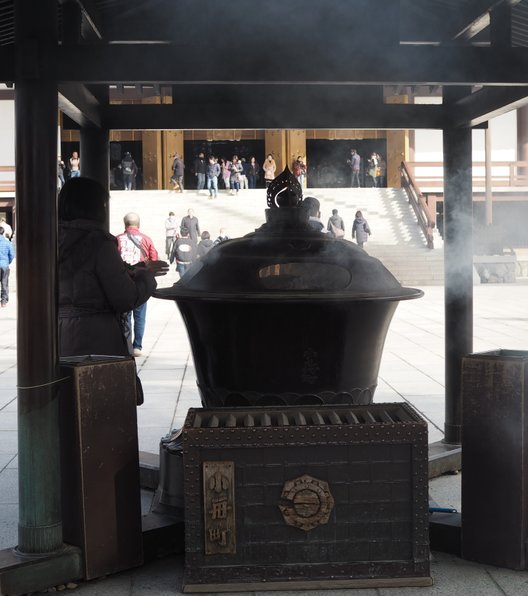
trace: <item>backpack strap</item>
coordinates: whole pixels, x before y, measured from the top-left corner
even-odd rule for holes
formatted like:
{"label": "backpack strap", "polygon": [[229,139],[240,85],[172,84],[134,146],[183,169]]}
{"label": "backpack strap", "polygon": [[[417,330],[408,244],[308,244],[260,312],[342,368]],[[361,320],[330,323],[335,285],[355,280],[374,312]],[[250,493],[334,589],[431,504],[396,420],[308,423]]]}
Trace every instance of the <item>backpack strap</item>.
{"label": "backpack strap", "polygon": [[127,231],[127,236],[132,242],[140,251],[142,255],[145,260],[149,260],[147,252],[144,249],[141,242],[133,235],[128,232]]}

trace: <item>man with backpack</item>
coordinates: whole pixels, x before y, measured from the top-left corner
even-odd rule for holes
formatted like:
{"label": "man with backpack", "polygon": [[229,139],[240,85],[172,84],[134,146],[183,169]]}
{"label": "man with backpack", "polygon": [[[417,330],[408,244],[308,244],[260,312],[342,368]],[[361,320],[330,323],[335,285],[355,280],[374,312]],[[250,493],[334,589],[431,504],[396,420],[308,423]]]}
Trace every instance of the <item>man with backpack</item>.
{"label": "man with backpack", "polygon": [[121,167],[123,176],[124,190],[132,190],[135,186],[135,180],[137,173],[137,165],[132,157],[130,152],[126,152],[121,162]]}
{"label": "man with backpack", "polygon": [[197,246],[195,241],[190,237],[188,229],[183,226],[180,231],[180,237],[174,242],[170,261],[171,265],[176,260],[176,269],[179,274],[180,278],[185,274],[197,257]]}
{"label": "man with backpack", "polygon": [[327,228],[328,232],[332,234],[336,238],[344,238],[345,234],[345,226],[342,217],[338,215],[338,210],[333,208],[332,215],[328,221]]}
{"label": "man with backpack", "polygon": [[[158,260],[158,253],[151,238],[139,230],[140,218],[138,214],[134,213],[127,213],[124,218],[125,231],[117,236],[118,248],[124,262],[133,265],[142,262]],[[128,313],[128,324],[130,335],[132,330],[132,315],[134,319],[132,347],[134,357],[138,357],[142,355],[142,341],[145,329],[147,304],[146,302]]]}

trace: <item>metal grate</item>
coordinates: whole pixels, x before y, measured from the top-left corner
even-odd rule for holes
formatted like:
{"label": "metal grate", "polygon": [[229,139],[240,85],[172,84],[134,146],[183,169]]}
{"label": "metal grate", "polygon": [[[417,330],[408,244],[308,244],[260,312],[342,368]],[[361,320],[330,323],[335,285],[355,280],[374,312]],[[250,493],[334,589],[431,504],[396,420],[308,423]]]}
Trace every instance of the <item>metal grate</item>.
{"label": "metal grate", "polygon": [[194,428],[235,428],[336,426],[392,424],[415,422],[422,422],[412,409],[405,404],[374,404],[369,406],[341,407],[284,408],[276,409],[263,408],[241,409],[230,409],[226,411],[216,410],[191,410],[188,425]]}

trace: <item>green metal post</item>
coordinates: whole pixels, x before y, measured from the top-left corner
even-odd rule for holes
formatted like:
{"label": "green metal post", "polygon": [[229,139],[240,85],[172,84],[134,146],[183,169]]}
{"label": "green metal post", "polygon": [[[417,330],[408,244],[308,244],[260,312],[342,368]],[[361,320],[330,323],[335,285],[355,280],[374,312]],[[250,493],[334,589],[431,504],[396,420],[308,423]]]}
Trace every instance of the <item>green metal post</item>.
{"label": "green metal post", "polygon": [[462,429],[462,385],[461,380],[462,358],[473,350],[473,253],[472,178],[472,133],[470,128],[443,129],[444,165],[444,253],[445,275],[445,388],[446,394],[445,427],[445,442],[449,444],[460,444]]}
{"label": "green metal post", "polygon": [[58,102],[56,81],[50,80],[45,73],[50,64],[57,41],[57,0],[18,0],[15,4],[15,39],[18,48],[15,87],[17,232],[17,253],[18,327],[17,331],[19,472],[19,538],[18,551],[25,554],[41,554],[57,552],[63,548],[60,499],[60,460],[57,387],[57,308],[56,304],[57,266],[57,210],[56,206]]}

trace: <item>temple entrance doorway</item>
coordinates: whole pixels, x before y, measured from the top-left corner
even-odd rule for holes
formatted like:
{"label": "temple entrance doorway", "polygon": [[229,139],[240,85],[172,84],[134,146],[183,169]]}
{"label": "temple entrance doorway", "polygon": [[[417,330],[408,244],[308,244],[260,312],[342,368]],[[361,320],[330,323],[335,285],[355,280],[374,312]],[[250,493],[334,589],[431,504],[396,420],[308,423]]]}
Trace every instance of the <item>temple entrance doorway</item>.
{"label": "temple entrance doorway", "polygon": [[351,186],[351,171],[347,161],[350,157],[350,150],[355,148],[361,158],[361,165],[360,178],[361,186],[372,186],[372,182],[367,173],[367,160],[374,151],[386,160],[386,152],[387,144],[386,139],[343,140],[307,139],[306,146],[308,173],[308,188],[342,188]]}

